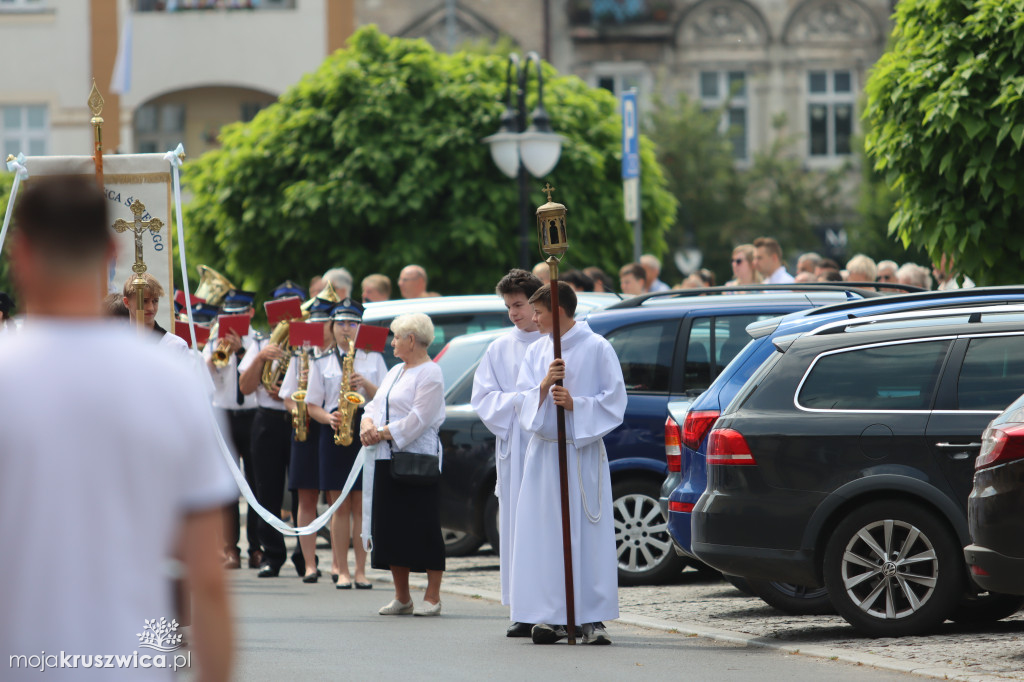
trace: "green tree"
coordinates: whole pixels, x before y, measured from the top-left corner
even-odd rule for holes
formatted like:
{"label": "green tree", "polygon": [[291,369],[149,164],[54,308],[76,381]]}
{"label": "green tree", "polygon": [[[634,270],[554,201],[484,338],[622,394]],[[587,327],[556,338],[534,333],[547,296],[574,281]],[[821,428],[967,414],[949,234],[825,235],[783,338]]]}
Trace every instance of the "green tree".
{"label": "green tree", "polygon": [[867,84],[869,131],[866,144],[878,170],[899,194],[890,227],[906,246],[923,247],[934,261],[943,253],[954,255],[958,268],[982,285],[1021,281],[1020,263],[1024,257],[1024,236],[1019,229],[1024,218],[1024,177],[1019,156],[1024,142],[1024,117],[1021,112],[1024,89],[1024,0],[903,0],[896,7],[892,46],[876,65]]}
{"label": "green tree", "polygon": [[[9,240],[10,232],[10,227],[3,248],[4,253],[0,255],[0,290],[8,293],[17,302],[11,277]],[[2,219],[6,211],[15,174],[4,171],[0,173],[0,226],[2,226]],[[6,169],[5,165],[1,167]]]}
{"label": "green tree", "polygon": [[[517,263],[518,187],[495,167],[482,138],[498,130],[503,107],[506,58],[462,52],[450,55],[435,52],[425,41],[391,38],[368,26],[352,36],[348,49],[337,52],[248,123],[228,125],[221,133],[222,146],[189,165],[186,180],[194,196],[186,212],[191,260],[210,263],[238,283],[263,292],[286,277],[307,277],[334,265],[345,265],[357,277],[377,271],[396,276],[402,266],[415,262],[428,267],[432,289],[448,294],[490,291],[499,275]],[[570,258],[578,265],[597,265],[611,271],[632,258],[631,226],[623,219],[620,146],[621,126],[616,99],[604,90],[590,88],[576,77],[562,76],[545,63],[545,102],[555,130],[566,137],[559,163],[548,179],[557,189],[554,199],[569,207]],[[675,205],[649,140],[641,140],[645,248],[659,255],[666,250],[664,235],[674,219]],[[531,181],[531,200],[544,204],[543,181]]]}

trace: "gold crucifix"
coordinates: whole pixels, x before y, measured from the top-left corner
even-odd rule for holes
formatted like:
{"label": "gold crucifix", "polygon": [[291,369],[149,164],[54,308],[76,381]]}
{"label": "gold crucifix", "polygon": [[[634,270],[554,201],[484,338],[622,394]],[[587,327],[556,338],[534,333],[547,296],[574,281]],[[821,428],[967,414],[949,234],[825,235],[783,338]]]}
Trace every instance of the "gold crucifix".
{"label": "gold crucifix", "polygon": [[547,200],[550,204],[552,201],[551,195],[556,188],[551,186],[549,182],[545,182],[545,186],[542,191],[547,193]]}
{"label": "gold crucifix", "polygon": [[130,223],[122,219],[117,219],[112,226],[119,234],[132,229],[135,239],[135,262],[132,268],[137,275],[144,273],[147,268],[143,256],[142,236],[147,229],[154,234],[158,233],[163,226],[163,222],[155,217],[145,222],[142,218],[147,210],[140,200],[136,200],[131,204],[130,209],[134,216],[134,222]]}

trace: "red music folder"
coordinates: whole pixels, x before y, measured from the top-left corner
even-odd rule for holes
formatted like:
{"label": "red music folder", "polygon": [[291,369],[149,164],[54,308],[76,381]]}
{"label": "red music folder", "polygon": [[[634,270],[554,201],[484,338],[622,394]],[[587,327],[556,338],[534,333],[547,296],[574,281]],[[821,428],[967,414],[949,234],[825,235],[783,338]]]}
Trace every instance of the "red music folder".
{"label": "red music folder", "polygon": [[264,302],[264,306],[266,311],[269,324],[273,327],[280,321],[299,318],[303,315],[301,310],[302,300],[298,297],[289,297],[287,298]]}
{"label": "red music folder", "polygon": [[218,338],[226,338],[230,330],[242,337],[246,336],[249,332],[250,324],[250,316],[247,314],[238,314],[236,315],[219,315],[217,319],[218,323]]}
{"label": "red music folder", "polygon": [[[189,330],[189,325],[187,322],[176,320],[175,323],[174,333],[185,341],[191,348],[192,342]],[[208,341],[210,334],[210,328],[201,325],[195,324],[195,333],[197,344],[203,344]]]}
{"label": "red music folder", "polygon": [[323,345],[324,323],[320,322],[292,322],[289,326],[289,344],[295,347],[300,347],[307,343],[313,346],[319,347]]}
{"label": "red music folder", "polygon": [[383,352],[386,347],[389,330],[388,328],[364,324],[361,324],[357,333],[356,339],[354,344],[356,349],[361,349],[372,352]]}

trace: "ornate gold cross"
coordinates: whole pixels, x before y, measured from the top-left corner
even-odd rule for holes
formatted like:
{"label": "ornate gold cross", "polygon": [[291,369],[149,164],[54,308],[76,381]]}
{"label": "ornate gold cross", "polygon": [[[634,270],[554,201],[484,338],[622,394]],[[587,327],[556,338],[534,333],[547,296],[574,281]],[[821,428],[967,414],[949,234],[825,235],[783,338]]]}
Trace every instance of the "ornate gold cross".
{"label": "ornate gold cross", "polygon": [[143,258],[142,235],[148,229],[154,234],[158,233],[163,226],[163,222],[156,218],[145,221],[141,218],[147,212],[145,207],[140,200],[136,200],[129,206],[134,216],[134,222],[130,223],[122,219],[117,219],[112,226],[119,234],[132,229],[135,239],[135,262],[131,268],[138,276],[147,271],[147,267]]}
{"label": "ornate gold cross", "polygon": [[542,191],[547,193],[547,197],[548,203],[551,203],[552,201],[551,195],[556,188],[551,186],[549,182],[545,182],[545,186]]}

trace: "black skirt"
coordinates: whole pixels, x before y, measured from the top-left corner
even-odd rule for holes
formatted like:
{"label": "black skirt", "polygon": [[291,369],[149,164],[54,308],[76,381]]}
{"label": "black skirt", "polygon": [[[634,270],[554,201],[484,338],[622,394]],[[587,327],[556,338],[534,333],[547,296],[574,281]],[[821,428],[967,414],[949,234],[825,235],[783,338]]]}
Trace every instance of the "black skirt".
{"label": "black skirt", "polygon": [[294,429],[291,430],[291,444],[288,474],[288,490],[321,490],[319,483],[319,450],[320,424],[311,419],[306,440],[301,442],[296,441],[294,437]]}
{"label": "black skirt", "polygon": [[[334,441],[335,431],[328,425],[321,425],[319,443],[319,475],[320,489],[327,491],[338,491],[342,490],[361,447],[358,432],[358,427],[363,409],[359,408],[353,417],[354,429],[353,442],[347,446],[335,445]],[[354,491],[362,491],[362,478],[360,472],[352,489]]]}
{"label": "black skirt", "polygon": [[392,566],[408,567],[412,572],[424,572],[428,570],[445,570],[445,548],[440,524],[439,501],[439,484],[424,486],[411,485],[393,480],[390,474],[390,460],[376,460],[374,468],[371,531],[372,539],[371,566],[376,569],[387,570]]}

